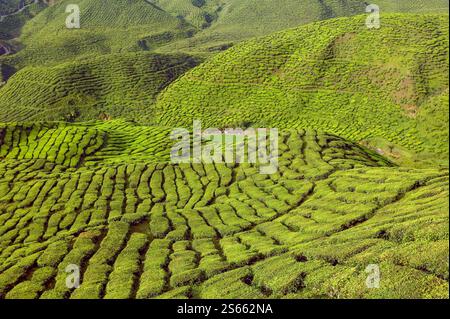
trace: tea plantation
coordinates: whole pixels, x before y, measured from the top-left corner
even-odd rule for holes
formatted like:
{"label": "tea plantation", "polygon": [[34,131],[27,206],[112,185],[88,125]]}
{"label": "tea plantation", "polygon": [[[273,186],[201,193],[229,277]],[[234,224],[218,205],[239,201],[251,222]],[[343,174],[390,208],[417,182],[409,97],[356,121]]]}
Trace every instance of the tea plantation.
{"label": "tea plantation", "polygon": [[101,55],[87,60],[82,59],[59,64],[51,67],[26,67],[15,74],[4,86],[0,91],[0,122],[25,121],[63,121],[86,120],[110,117],[119,117],[126,113],[128,118],[143,121],[150,121],[152,114],[150,108],[154,103],[157,94],[171,82],[186,71],[198,64],[200,60],[186,55],[164,55],[145,52],[134,53]]}
{"label": "tea plantation", "polygon": [[212,127],[241,126],[244,121],[258,127],[304,128],[308,127],[332,133],[357,141],[376,136],[415,152],[430,153],[429,157],[440,158],[444,164],[448,158],[448,79],[449,57],[448,16],[434,15],[383,15],[383,27],[378,30],[368,29],[365,25],[365,16],[327,20],[242,43],[216,56],[184,75],[165,89],[158,98],[156,109],[159,114],[157,123],[163,125],[189,125],[193,118],[202,119],[205,124]]}
{"label": "tea plantation", "polygon": [[[381,10],[381,29],[367,29],[364,0],[63,0],[38,2],[0,21],[0,299],[82,299],[325,298],[449,298],[449,178],[448,161],[449,120],[448,75],[449,63],[448,0],[376,1]],[[183,127],[190,130],[194,120],[201,120],[203,127],[279,128],[278,171],[270,175],[261,174],[259,164],[233,163],[175,163],[171,161],[172,129]],[[81,29],[66,29],[67,4],[78,4],[81,12]],[[367,286],[368,270],[373,264],[380,268],[381,280],[378,289]],[[76,265],[80,272],[80,287],[67,286],[68,269]],[[0,15],[14,13],[21,1],[0,0]]]}
{"label": "tea plantation", "polygon": [[[83,125],[54,124],[6,125],[1,128],[0,199],[0,297],[8,298],[271,298],[448,297],[448,169],[401,169],[375,153],[333,135],[298,129],[283,131],[280,135],[281,158],[279,172],[272,175],[260,175],[256,166],[247,164],[169,164],[168,129],[136,126],[121,120]],[[382,289],[368,289],[365,285],[365,266],[378,262],[383,272]],[[79,289],[67,289],[65,268],[70,264],[81,265],[82,283]]]}

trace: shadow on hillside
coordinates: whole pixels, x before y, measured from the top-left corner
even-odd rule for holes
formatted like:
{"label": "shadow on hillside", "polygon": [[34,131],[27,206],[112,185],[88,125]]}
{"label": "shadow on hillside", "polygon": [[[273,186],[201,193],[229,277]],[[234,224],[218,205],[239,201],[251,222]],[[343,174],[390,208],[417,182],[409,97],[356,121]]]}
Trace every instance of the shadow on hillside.
{"label": "shadow on hillside", "polygon": [[9,65],[5,64],[0,64],[0,80],[4,82],[5,82],[13,75],[18,71],[13,67]]}

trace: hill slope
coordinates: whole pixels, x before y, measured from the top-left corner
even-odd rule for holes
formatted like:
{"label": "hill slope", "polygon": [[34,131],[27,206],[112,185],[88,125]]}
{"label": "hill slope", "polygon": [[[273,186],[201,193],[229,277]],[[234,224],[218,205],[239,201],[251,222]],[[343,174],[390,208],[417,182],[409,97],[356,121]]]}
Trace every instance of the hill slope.
{"label": "hill slope", "polygon": [[364,16],[328,20],[277,33],[240,44],[213,58],[187,73],[168,87],[158,98],[155,112],[160,114],[156,122],[163,125],[190,125],[193,119],[202,119],[207,126],[214,127],[249,125],[264,127],[309,127],[331,132],[358,141],[376,136],[416,152],[428,152],[439,155],[445,163],[448,156],[448,49],[449,45],[448,28],[448,16],[430,15],[384,15],[380,30],[366,29]]}
{"label": "hill slope", "polygon": [[[11,57],[5,58],[4,63],[12,65],[18,68],[28,65],[54,64],[60,61],[68,60],[78,56],[85,55],[102,54],[114,52],[140,51],[145,50],[139,44],[139,40],[158,35],[163,35],[167,32],[173,36],[177,33],[188,32],[190,27],[175,17],[143,1],[135,0],[131,1],[123,0],[110,1],[100,0],[87,0],[71,1],[65,0],[57,3],[53,6],[46,9],[26,24],[19,39],[26,49]],[[80,9],[80,29],[67,29],[65,21],[68,15],[65,11],[68,4],[77,4]]]}
{"label": "hill slope", "polygon": [[[73,1],[66,0],[57,2],[49,8],[42,0],[19,15],[10,18],[21,20],[18,24],[8,18],[3,23],[5,32],[11,27],[15,33],[5,38],[15,37],[22,23],[44,8],[46,9],[28,22],[22,30],[20,38],[13,41],[5,42],[0,39],[0,53],[13,53],[22,48],[18,53],[0,57],[0,94],[8,114],[3,114],[0,119],[4,121],[20,120],[10,114],[10,109],[23,108],[24,103],[31,103],[27,107],[35,108],[36,101],[28,101],[38,91],[42,94],[40,87],[33,87],[37,82],[19,83],[24,76],[19,76],[13,79],[14,83],[2,94],[1,83],[9,80],[12,74],[27,66],[53,66],[70,61],[70,66],[64,64],[65,72],[59,72],[60,82],[68,82],[64,76],[74,68],[73,60],[95,59],[100,55],[147,51],[157,51],[172,55],[173,52],[186,51],[210,55],[227,48],[243,39],[257,35],[264,35],[279,29],[337,16],[354,15],[365,11],[364,1],[354,0],[344,2],[335,0],[313,1],[301,1],[283,0],[282,4],[274,5],[273,1],[239,1],[229,0],[223,1],[213,0],[197,1],[185,0],[133,1],[117,0],[112,3],[101,0],[83,0]],[[73,3],[79,4],[81,12],[81,30],[69,30],[65,28],[66,6]],[[381,5],[388,11],[396,11],[409,12],[422,11],[424,2],[416,1],[408,5],[395,6],[386,1]],[[63,98],[58,100],[57,96],[46,96],[42,102],[45,110],[54,103],[58,104],[65,103]],[[439,0],[427,4],[425,11],[443,11],[445,5]],[[120,112],[120,105],[116,105],[112,115],[127,116],[129,110],[126,104]],[[32,75],[31,77],[47,78],[55,76],[53,69],[39,69],[44,75]],[[66,117],[65,112],[56,112],[52,119],[45,115],[34,119],[46,120]],[[81,119],[96,118],[98,112],[82,114]],[[16,90],[11,98],[11,87],[17,87],[27,86],[28,90]],[[93,104],[82,99],[77,104]],[[153,99],[153,91],[148,94],[148,99]],[[99,105],[105,105],[104,101],[97,101]],[[84,105],[82,109],[88,109],[90,105]],[[108,57],[103,58],[107,66]],[[141,100],[140,93],[135,99]],[[101,100],[102,92],[97,92]],[[67,92],[74,95],[78,92]],[[21,96],[26,92],[29,96]]]}
{"label": "hill slope", "polygon": [[[161,49],[165,51],[182,50],[190,52],[203,53],[218,51],[249,38],[266,35],[281,30],[331,18],[350,16],[362,14],[366,12],[367,1],[355,0],[281,0],[277,1],[265,0],[224,0],[220,1],[214,0],[205,0],[206,5],[202,7],[211,18],[212,22],[203,30],[197,33],[191,38],[178,41]],[[448,13],[449,3],[445,0],[423,0],[407,1],[383,0],[376,2],[382,14],[389,13]],[[182,15],[192,0],[152,0],[163,8],[169,8]]]}
{"label": "hill slope", "polygon": [[0,122],[59,120],[74,121],[98,119],[100,115],[107,118],[125,116],[130,119],[149,121],[152,116],[150,111],[156,96],[162,89],[186,71],[198,64],[198,60],[185,55],[164,55],[145,52],[133,53],[111,54],[68,62],[49,67],[26,67],[15,74],[0,91]]}
{"label": "hill slope", "polygon": [[[44,64],[71,58],[75,55],[85,54],[89,51],[99,53],[144,50],[161,50],[171,53],[181,50],[207,55],[224,49],[247,38],[264,35],[280,30],[312,22],[335,17],[364,14],[367,2],[359,0],[342,1],[338,0],[283,0],[275,3],[269,0],[150,0],[118,0],[113,2],[102,0],[63,0],[55,3],[29,22],[23,29],[20,41],[26,47],[25,52],[7,62],[17,68],[31,64]],[[393,0],[385,0],[380,3],[381,12],[447,12],[449,7],[448,2],[441,0],[426,1],[422,0],[400,4]],[[81,30],[66,30],[65,25],[66,14],[65,9],[68,4],[78,4],[81,12]],[[22,25],[29,16],[5,21],[1,27],[5,30]],[[46,7],[45,1],[39,0],[38,7]]]}

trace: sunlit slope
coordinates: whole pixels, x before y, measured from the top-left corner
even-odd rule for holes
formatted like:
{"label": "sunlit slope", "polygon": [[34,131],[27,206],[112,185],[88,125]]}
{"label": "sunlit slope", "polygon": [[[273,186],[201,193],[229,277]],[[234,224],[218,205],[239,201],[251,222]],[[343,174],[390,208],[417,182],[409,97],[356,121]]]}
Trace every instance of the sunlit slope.
{"label": "sunlit slope", "polygon": [[[175,50],[180,50],[206,54],[224,49],[247,38],[269,34],[276,31],[308,23],[336,17],[356,15],[365,13],[367,2],[359,0],[283,0],[276,2],[268,0],[132,0],[117,0],[112,2],[105,0],[64,0],[57,2],[28,23],[23,29],[20,42],[26,45],[26,50],[7,62],[20,67],[29,64],[42,64],[70,58],[74,56],[89,53],[102,53],[144,50],[163,50],[171,53]],[[448,3],[444,0],[420,1],[405,1],[401,4],[394,0],[385,0],[378,4],[382,13],[393,12],[448,12]],[[81,30],[66,30],[65,21],[69,14],[65,12],[67,5],[78,4],[81,14]],[[6,22],[4,29],[21,26],[28,16],[21,18],[17,16]],[[39,7],[45,6],[41,0]]]}
{"label": "sunlit slope", "polygon": [[[278,174],[261,175],[255,165],[195,164],[174,165],[169,162],[169,129],[137,126],[121,121],[107,121],[88,124],[36,124],[2,125],[0,129],[0,235],[0,298],[334,298],[448,298],[448,170],[398,168],[377,154],[336,136],[301,129],[280,131],[280,148],[284,151],[280,157]],[[366,266],[377,263],[382,274],[379,290],[366,288]],[[65,268],[70,264],[80,265],[81,285],[78,289],[67,288]]]}
{"label": "sunlit slope", "polygon": [[[156,51],[171,54],[182,51],[208,56],[224,50],[248,38],[269,34],[275,31],[329,18],[365,13],[366,3],[359,0],[342,1],[334,0],[314,0],[302,1],[284,0],[276,3],[272,1],[202,0],[133,0],[129,1],[121,0],[112,2],[103,0],[52,1],[49,8],[43,0],[29,7],[19,14],[6,18],[4,22],[0,22],[0,40],[5,39],[18,38],[0,48],[0,54],[20,52],[16,54],[0,57],[0,63],[11,70],[17,70],[27,66],[55,64],[82,56],[95,56],[101,54],[142,51]],[[415,1],[400,5],[395,1],[385,1],[379,5],[383,14],[387,12],[448,12],[448,3],[440,0],[433,1]],[[81,29],[66,29],[66,18],[70,15],[66,11],[66,6],[76,4],[80,6]],[[7,80],[9,76],[2,75],[0,82]],[[42,13],[33,18],[42,9]]]}
{"label": "sunlit slope", "polygon": [[82,59],[71,62],[63,63],[53,67],[26,67],[14,75],[0,91],[0,122],[26,121],[61,120],[69,121],[116,117],[124,117],[143,121],[151,117],[151,107],[157,94],[172,81],[189,69],[198,64],[197,60],[185,55],[164,55],[141,52],[142,53],[131,53],[104,55],[86,60]]}
{"label": "sunlit slope", "polygon": [[277,33],[267,37],[254,39],[234,47],[190,71],[169,86],[159,97],[157,104],[157,123],[165,125],[189,125],[193,119],[202,119],[207,126],[216,127],[232,126],[295,127],[310,127],[319,129],[358,141],[373,137],[378,137],[416,152],[433,152],[444,160],[448,154],[448,146],[445,142],[448,138],[448,15],[385,15],[380,30],[365,28],[365,16],[328,20]]}

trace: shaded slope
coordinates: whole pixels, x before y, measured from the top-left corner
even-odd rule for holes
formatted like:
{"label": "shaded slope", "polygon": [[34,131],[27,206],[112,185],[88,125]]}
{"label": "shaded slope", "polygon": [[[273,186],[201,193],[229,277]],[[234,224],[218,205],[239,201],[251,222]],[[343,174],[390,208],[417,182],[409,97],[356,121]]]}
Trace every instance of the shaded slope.
{"label": "shaded slope", "polygon": [[27,67],[21,70],[12,77],[0,91],[0,121],[6,122],[21,121],[65,120],[69,121],[93,119],[115,117],[124,117],[144,121],[152,117],[150,110],[156,95],[173,80],[198,63],[196,59],[183,55],[164,55],[141,52],[105,55],[60,64],[53,67]]}
{"label": "shaded slope", "polygon": [[9,40],[18,37],[22,28],[28,20],[32,19],[37,14],[46,8],[47,8],[47,4],[42,1],[37,2],[33,1],[28,1],[26,6],[19,8],[19,1],[8,1],[7,5],[6,7],[4,3],[0,8],[0,40]]}

